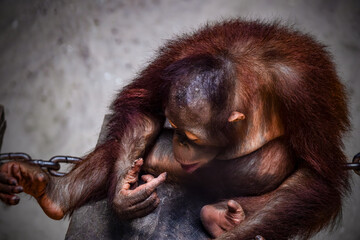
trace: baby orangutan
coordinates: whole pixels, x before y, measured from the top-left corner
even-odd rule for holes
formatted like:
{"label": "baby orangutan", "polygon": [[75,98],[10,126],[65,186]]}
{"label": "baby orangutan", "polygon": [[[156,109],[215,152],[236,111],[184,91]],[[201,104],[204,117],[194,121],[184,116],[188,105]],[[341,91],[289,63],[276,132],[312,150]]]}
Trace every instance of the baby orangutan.
{"label": "baby orangutan", "polygon": [[[23,190],[35,197],[47,215],[57,220],[88,202],[107,197],[111,205],[120,218],[129,219],[142,217],[152,212],[160,203],[155,189],[167,179],[191,188],[200,189],[219,200],[203,207],[199,215],[204,226],[210,234],[218,239],[252,239],[259,234],[266,239],[287,239],[297,236],[307,238],[328,224],[333,223],[341,209],[342,197],[348,188],[348,175],[342,167],[346,160],[342,150],[342,135],[349,125],[345,93],[328,54],[321,45],[308,36],[276,24],[232,20],[205,27],[197,32],[169,42],[150,65],[130,84],[119,93],[112,106],[112,115],[108,125],[109,133],[105,142],[94,150],[64,178],[49,177],[39,168],[21,163],[10,162],[1,166],[0,175],[0,199],[9,204],[17,204],[19,200],[15,194]],[[140,168],[147,173],[141,177],[145,184],[137,185]]]}

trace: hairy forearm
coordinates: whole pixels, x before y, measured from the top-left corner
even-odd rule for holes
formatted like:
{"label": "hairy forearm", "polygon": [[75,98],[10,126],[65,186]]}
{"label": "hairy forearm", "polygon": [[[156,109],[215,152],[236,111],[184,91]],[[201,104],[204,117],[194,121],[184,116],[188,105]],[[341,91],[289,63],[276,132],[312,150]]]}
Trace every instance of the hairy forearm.
{"label": "hairy forearm", "polygon": [[129,170],[136,159],[144,157],[144,155],[148,149],[149,146],[151,146],[158,135],[159,134],[162,123],[160,120],[149,117],[142,114],[137,113],[130,126],[124,131],[122,136],[120,140],[117,140],[119,143],[120,150],[118,155],[111,170],[109,177],[109,188],[108,195],[110,203],[114,199],[115,195],[119,190],[122,181],[125,175]]}
{"label": "hairy forearm", "polygon": [[92,200],[96,200],[104,198],[108,193],[111,201],[124,175],[130,168],[132,164],[137,158],[142,157],[147,147],[155,138],[159,129],[159,124],[147,117],[142,116],[133,124],[128,124],[127,128],[120,139],[115,139],[109,140],[98,147],[64,177],[60,178],[56,177],[51,177],[46,192],[48,198],[59,206],[65,214],[71,214],[73,210]]}

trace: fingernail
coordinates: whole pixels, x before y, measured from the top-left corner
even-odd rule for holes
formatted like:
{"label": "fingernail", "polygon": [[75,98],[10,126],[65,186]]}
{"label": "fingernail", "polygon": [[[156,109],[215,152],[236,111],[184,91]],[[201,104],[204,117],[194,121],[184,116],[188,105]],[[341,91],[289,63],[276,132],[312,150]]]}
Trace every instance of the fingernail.
{"label": "fingernail", "polygon": [[258,235],[254,238],[257,240],[262,240],[262,236]]}
{"label": "fingernail", "polygon": [[10,199],[12,200],[14,204],[18,204],[20,200],[21,199],[17,196],[15,196]]}
{"label": "fingernail", "polygon": [[9,182],[10,185],[16,185],[17,183],[15,179],[11,179]]}
{"label": "fingernail", "polygon": [[23,187],[21,186],[17,186],[15,189],[16,192],[18,193],[23,192]]}
{"label": "fingernail", "polygon": [[133,161],[132,166],[133,168],[139,160],[140,159],[137,159]]}
{"label": "fingernail", "polygon": [[15,201],[20,199],[19,198],[19,197],[15,195],[11,197],[11,200]]}

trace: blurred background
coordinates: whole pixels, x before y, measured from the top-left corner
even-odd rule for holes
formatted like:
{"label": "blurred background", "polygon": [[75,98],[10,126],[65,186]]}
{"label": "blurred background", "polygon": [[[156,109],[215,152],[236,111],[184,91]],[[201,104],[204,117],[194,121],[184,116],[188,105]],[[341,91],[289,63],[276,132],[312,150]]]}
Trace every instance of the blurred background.
{"label": "blurred background", "polygon": [[[360,151],[360,35],[360,1],[314,0],[310,1],[280,0],[271,1],[231,0],[98,0],[90,1],[52,0],[0,0],[0,104],[4,104],[7,123],[2,152],[22,151],[29,153],[32,157],[46,159],[58,154],[81,156],[88,152],[95,146],[104,116],[108,111],[108,107],[116,92],[129,82],[147,63],[154,55],[155,50],[167,40],[187,32],[193,31],[207,22],[236,17],[244,17],[250,19],[262,19],[268,21],[280,19],[300,30],[310,34],[325,44],[333,55],[340,76],[348,91],[352,125],[352,130],[345,138],[345,150],[350,162],[354,154]],[[21,200],[18,206],[8,207],[0,202],[0,239],[64,239],[69,220],[56,221],[49,219],[42,211],[35,200],[21,193]],[[313,239],[334,239],[351,240],[360,239],[360,177],[352,173],[353,192],[345,201],[343,218],[338,228],[332,233],[322,232]]]}

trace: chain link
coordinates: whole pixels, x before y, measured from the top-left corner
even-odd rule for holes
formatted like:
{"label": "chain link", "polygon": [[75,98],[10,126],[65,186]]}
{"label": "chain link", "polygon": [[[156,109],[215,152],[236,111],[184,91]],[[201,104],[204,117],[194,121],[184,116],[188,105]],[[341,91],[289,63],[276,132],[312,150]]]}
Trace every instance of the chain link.
{"label": "chain link", "polygon": [[352,163],[348,163],[347,162],[346,169],[351,170],[353,170],[356,174],[360,176],[360,153],[359,153],[355,155],[352,161]]}
{"label": "chain link", "polygon": [[17,153],[1,153],[0,156],[0,164],[11,161],[21,161],[26,162],[30,164],[39,166],[42,168],[47,170],[51,175],[59,177],[65,176],[68,173],[60,172],[59,172],[62,163],[69,164],[75,164],[81,161],[82,159],[77,157],[67,156],[55,156],[51,158],[51,159],[47,161],[39,159],[32,159],[28,154],[20,152],[15,152]]}

